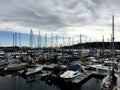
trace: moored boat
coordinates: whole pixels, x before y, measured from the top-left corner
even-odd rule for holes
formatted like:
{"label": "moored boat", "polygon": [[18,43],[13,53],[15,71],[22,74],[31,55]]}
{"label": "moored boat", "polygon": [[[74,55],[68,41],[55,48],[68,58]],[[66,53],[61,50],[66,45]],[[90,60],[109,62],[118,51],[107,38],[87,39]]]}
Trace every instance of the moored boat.
{"label": "moored boat", "polygon": [[114,69],[111,73],[104,78],[103,79],[101,83],[101,86],[102,90],[120,90],[120,77],[116,74],[114,73]]}
{"label": "moored boat", "polygon": [[4,71],[15,71],[23,69],[27,66],[27,63],[16,63],[14,64],[9,64],[6,68],[5,66]]}
{"label": "moored boat", "polygon": [[62,74],[61,73],[60,78],[64,79],[65,82],[69,82],[76,77],[81,75],[85,72],[81,66],[80,64],[77,64],[70,66],[69,69]]}
{"label": "moored boat", "polygon": [[33,74],[40,72],[43,68],[42,66],[37,66],[37,67],[25,69],[21,74],[23,75],[27,75],[25,76]]}

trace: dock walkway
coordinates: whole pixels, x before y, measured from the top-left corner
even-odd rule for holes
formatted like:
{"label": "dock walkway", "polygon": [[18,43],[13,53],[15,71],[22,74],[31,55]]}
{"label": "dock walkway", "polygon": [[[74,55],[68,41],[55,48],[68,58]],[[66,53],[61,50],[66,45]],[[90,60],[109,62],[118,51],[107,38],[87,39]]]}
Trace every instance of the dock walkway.
{"label": "dock walkway", "polygon": [[86,73],[81,75],[72,80],[72,83],[76,84],[80,83],[84,81],[86,81],[86,79],[89,79],[91,77],[92,73],[87,73],[89,72]]}
{"label": "dock walkway", "polygon": [[73,79],[72,82],[74,84],[83,84],[87,81],[92,77],[97,77],[102,78],[106,76],[106,74],[102,74],[93,72],[87,72]]}

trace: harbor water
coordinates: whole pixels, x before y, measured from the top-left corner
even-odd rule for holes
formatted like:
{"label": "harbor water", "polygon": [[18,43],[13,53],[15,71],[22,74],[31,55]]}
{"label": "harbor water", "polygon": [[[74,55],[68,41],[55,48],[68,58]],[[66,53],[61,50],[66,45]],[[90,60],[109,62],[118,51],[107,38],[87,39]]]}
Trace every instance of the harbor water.
{"label": "harbor water", "polygon": [[52,83],[54,84],[49,84],[42,80],[41,79],[40,75],[38,74],[26,77],[22,77],[19,75],[13,74],[11,75],[6,75],[0,76],[0,90],[101,90],[100,86],[101,82],[101,79],[95,78],[94,77],[90,79],[85,83],[81,86],[79,85],[75,86],[77,85],[72,85],[68,83],[69,84],[57,83],[58,84],[54,83],[56,84]]}

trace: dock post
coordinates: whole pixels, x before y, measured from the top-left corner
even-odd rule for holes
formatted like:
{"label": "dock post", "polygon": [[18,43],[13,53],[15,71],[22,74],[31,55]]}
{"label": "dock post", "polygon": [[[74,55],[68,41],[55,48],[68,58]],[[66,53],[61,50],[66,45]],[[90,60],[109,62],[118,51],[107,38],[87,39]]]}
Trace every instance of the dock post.
{"label": "dock post", "polygon": [[99,73],[98,71],[98,67],[97,65],[96,72]]}

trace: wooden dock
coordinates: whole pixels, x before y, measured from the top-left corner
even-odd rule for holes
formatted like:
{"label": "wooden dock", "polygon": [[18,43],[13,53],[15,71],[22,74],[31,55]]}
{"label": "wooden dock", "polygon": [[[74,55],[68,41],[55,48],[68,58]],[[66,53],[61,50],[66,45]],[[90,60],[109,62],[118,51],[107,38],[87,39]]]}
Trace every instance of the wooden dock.
{"label": "wooden dock", "polygon": [[82,85],[83,84],[91,78],[94,77],[101,78],[101,79],[105,77],[107,75],[103,74],[100,74],[91,72],[88,72],[84,73],[84,74],[77,77],[72,80],[73,85],[74,84],[78,84]]}
{"label": "wooden dock", "polygon": [[72,80],[72,83],[77,84],[85,82],[88,80],[89,80],[90,76],[91,78],[92,73],[86,73],[84,74],[79,76]]}

